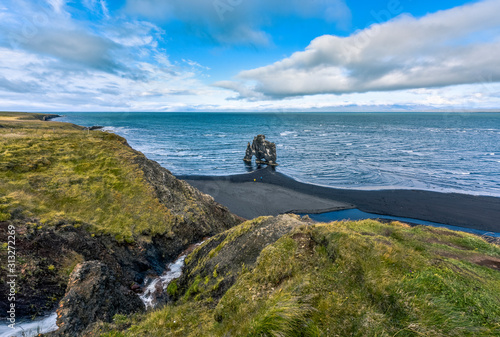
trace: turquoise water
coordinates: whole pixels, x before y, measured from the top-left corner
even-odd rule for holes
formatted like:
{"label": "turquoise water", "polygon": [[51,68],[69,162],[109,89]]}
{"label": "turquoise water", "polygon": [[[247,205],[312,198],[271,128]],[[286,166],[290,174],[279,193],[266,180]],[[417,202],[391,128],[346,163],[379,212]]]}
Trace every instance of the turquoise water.
{"label": "turquoise water", "polygon": [[61,120],[87,126],[100,125],[127,138],[130,145],[178,175],[223,175],[243,173],[249,169],[242,160],[247,144],[256,134],[265,134],[267,139],[277,144],[279,171],[303,182],[343,188],[374,189],[404,188],[500,196],[500,113],[139,113],[135,112],[119,113],[79,113],[66,113]]}
{"label": "turquoise water", "polygon": [[[486,235],[496,237],[500,237],[500,233],[496,232],[491,232],[456,226],[442,224],[434,222],[410,218],[375,214],[361,211],[357,209],[348,209],[339,211],[316,214],[307,214],[312,219],[319,222],[325,222],[349,220],[356,221],[356,220],[375,219],[383,219],[394,220],[406,223],[410,223],[418,225],[422,225],[446,228],[451,230],[462,231],[478,235]],[[298,214],[302,216],[306,214]]]}

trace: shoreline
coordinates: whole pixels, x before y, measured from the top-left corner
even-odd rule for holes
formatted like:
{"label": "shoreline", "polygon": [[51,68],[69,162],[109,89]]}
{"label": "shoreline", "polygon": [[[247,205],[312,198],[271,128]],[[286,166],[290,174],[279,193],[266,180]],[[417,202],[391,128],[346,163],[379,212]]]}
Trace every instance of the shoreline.
{"label": "shoreline", "polygon": [[[268,167],[248,173],[226,176],[176,176],[203,192],[213,196],[216,201],[228,207],[230,211],[245,218],[253,218],[264,215],[274,215],[293,212],[302,213],[322,213],[337,210],[357,208],[363,212],[417,219],[490,232],[500,232],[500,198],[491,196],[483,196],[454,193],[448,193],[420,190],[390,189],[386,190],[354,190],[327,187],[300,182]],[[305,206],[301,208],[292,207],[297,204]]]}
{"label": "shoreline", "polygon": [[[349,209],[358,209],[364,212],[385,215],[410,218],[489,232],[500,233],[500,197],[492,196],[405,189],[362,190],[337,188],[301,182],[279,172],[273,167],[265,167],[251,172],[233,175],[217,176],[175,175],[179,179],[184,180],[204,193],[211,195],[219,203],[225,206],[233,213],[244,218],[251,219],[264,215],[276,215],[284,213],[301,213],[318,214]],[[63,115],[50,115],[50,119],[63,117]]]}

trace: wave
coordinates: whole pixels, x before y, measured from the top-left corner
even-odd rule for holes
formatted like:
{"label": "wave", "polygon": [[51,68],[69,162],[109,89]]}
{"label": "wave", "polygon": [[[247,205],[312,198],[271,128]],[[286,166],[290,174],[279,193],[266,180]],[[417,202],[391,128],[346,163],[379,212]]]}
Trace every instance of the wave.
{"label": "wave", "polygon": [[[212,114],[161,114],[161,118],[139,113],[130,113],[125,120],[121,114],[108,114],[100,120],[93,114],[91,119],[84,113],[68,113],[67,121],[88,125],[112,125],[104,129],[125,136],[129,144],[178,175],[227,175],[247,172],[242,160],[248,143],[259,133],[264,133],[267,139],[277,144],[278,171],[293,170],[293,176],[309,183],[319,183],[329,186],[365,188],[415,188],[459,191],[472,194],[499,194],[500,178],[498,174],[498,135],[500,131],[500,119],[475,115],[469,119],[467,129],[443,125],[443,116],[430,114],[423,118],[417,114],[413,115],[378,114],[376,119],[368,120],[357,114],[295,114],[290,117],[284,113],[278,120],[262,115],[227,114],[219,116],[215,124]],[[71,115],[78,115],[77,119],[71,120]]]}

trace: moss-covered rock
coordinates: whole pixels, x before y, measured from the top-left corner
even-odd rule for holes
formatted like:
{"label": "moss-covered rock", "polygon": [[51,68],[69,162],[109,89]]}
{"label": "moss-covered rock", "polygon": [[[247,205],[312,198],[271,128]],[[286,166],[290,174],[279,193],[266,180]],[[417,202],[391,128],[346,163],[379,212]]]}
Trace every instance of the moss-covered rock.
{"label": "moss-covered rock", "polygon": [[247,270],[252,268],[263,249],[294,229],[301,226],[305,226],[310,223],[302,220],[297,215],[281,215],[277,217],[260,217],[246,222],[225,232],[211,238],[186,258],[182,276],[178,281],[178,296],[184,295],[185,300],[196,294],[198,298],[212,298],[217,301],[234,282],[243,270]]}

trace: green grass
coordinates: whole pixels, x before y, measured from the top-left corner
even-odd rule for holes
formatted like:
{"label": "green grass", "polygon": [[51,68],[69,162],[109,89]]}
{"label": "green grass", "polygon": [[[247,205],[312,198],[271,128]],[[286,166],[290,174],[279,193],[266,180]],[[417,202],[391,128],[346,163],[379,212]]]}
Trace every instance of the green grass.
{"label": "green grass", "polygon": [[[500,271],[480,265],[483,260],[498,260],[500,256],[500,248],[473,235],[421,226],[412,228],[399,223],[383,224],[372,220],[304,226],[263,249],[253,270],[245,270],[217,304],[209,300],[181,299],[178,303],[132,319],[130,329],[118,330],[110,325],[104,336],[373,336],[500,336]],[[195,280],[196,285],[187,292],[198,290],[202,280]]]}
{"label": "green grass", "polygon": [[[180,301],[150,313],[116,317],[114,323],[103,323],[95,329],[104,336],[417,336],[500,336],[500,271],[485,266],[500,262],[500,248],[473,235],[422,226],[412,228],[399,223],[383,224],[376,221],[367,221],[305,225],[263,249],[254,267],[243,267],[231,288],[216,303],[210,296],[210,292],[229,276],[220,272],[224,267],[218,265],[204,277],[194,278],[186,292],[178,294],[177,284],[173,283],[167,290]],[[43,115],[10,113],[0,113],[0,220],[28,219],[36,228],[65,225],[82,226],[95,235],[110,235],[120,242],[147,240],[154,234],[170,233],[173,225],[180,220],[158,201],[152,187],[144,181],[143,171],[133,162],[139,154],[127,146],[124,139],[116,135],[99,131],[89,132],[70,124],[40,121]],[[269,218],[260,218],[244,223],[212,238],[218,243],[206,256],[198,256],[200,248],[185,259],[201,265],[223,253],[236,238],[257,228],[258,222]],[[60,267],[46,268],[50,273],[59,272],[66,275],[84,258],[76,253],[66,256]]]}
{"label": "green grass", "polygon": [[35,218],[40,220],[43,225],[51,226],[65,223],[85,225],[92,233],[113,235],[118,242],[132,242],[138,238],[144,238],[151,235],[169,233],[176,219],[167,208],[158,201],[152,188],[145,183],[143,173],[133,161],[138,154],[127,146],[124,139],[114,134],[98,131],[88,132],[77,126],[71,124],[54,122],[41,122],[39,114],[0,113],[0,186],[0,220],[7,220],[17,218]]}

